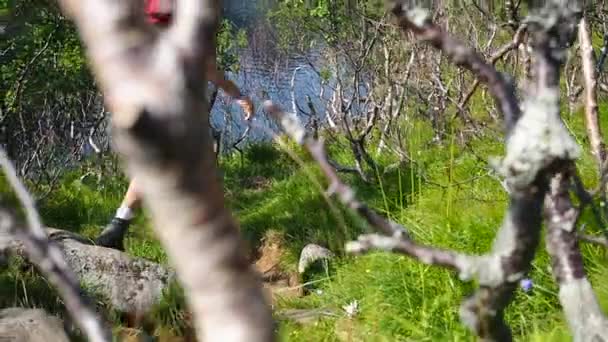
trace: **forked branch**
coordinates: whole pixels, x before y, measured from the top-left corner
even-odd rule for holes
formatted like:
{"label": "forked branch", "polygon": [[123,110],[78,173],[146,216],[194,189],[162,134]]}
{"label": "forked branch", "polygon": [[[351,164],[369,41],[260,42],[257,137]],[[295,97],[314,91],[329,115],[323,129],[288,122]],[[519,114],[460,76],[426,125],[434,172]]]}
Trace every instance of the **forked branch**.
{"label": "forked branch", "polygon": [[402,0],[388,0],[387,3],[393,14],[397,19],[399,26],[405,31],[412,31],[418,39],[428,43],[445,53],[452,62],[471,71],[482,82],[487,84],[504,117],[506,128],[508,133],[521,115],[519,105],[515,96],[515,88],[513,82],[495,69],[492,65],[485,62],[482,56],[472,48],[453,38],[432,22],[430,12],[417,8],[411,8]]}
{"label": "forked branch", "polygon": [[[573,179],[580,188],[580,181],[575,176],[575,165],[571,161],[558,166],[552,178],[549,192],[545,201],[544,215],[547,228],[546,245],[552,261],[552,272],[559,286],[559,298],[575,341],[601,341],[608,340],[608,320],[602,311],[592,287],[586,275],[582,254],[579,248],[579,240],[602,244],[601,238],[594,238],[577,234],[577,226],[580,210],[572,204],[569,190]],[[592,151],[596,158],[602,177],[603,184],[606,153],[598,121],[596,90],[597,79],[593,59],[593,51],[589,32],[585,18],[582,18],[578,26],[586,94],[585,116],[587,129]],[[554,75],[541,77],[546,80],[559,79],[559,60],[551,57],[557,55],[555,51],[551,53],[536,54],[537,59],[547,73]],[[546,30],[540,30],[538,39],[546,52],[551,50],[550,46],[555,46],[558,37],[551,37]],[[554,82],[553,88],[560,86]]]}
{"label": "forked branch", "polygon": [[[490,57],[490,62],[493,66],[509,52],[516,49],[523,43],[523,39],[526,33],[526,25],[523,25],[518,28],[513,37],[512,41],[506,44],[499,49]],[[480,83],[480,79],[475,79],[471,88],[465,95],[463,99],[458,106],[461,108],[465,108],[477,89]]]}
{"label": "forked branch", "polygon": [[[480,256],[471,256],[456,252],[443,250],[420,244],[410,239],[401,226],[380,216],[357,199],[353,190],[340,180],[334,170],[327,162],[326,153],[321,142],[309,137],[303,127],[295,117],[284,112],[271,102],[267,102],[265,108],[270,115],[281,124],[284,131],[294,140],[305,147],[318,164],[329,182],[328,192],[337,196],[343,204],[357,212],[375,229],[384,235],[373,234],[361,236],[358,241],[349,243],[346,250],[355,253],[364,253],[374,249],[396,252],[410,256],[426,264],[443,266],[456,271],[464,281],[476,276],[482,285],[479,292],[463,304],[462,316],[465,321],[479,336],[492,340],[508,340],[511,336],[510,331],[502,319],[502,311],[509,301],[518,280],[526,272],[538,243],[541,217],[540,215],[544,190],[542,176],[529,187],[517,187],[512,197],[508,213],[491,253]],[[537,132],[532,137],[541,138]],[[534,133],[528,130],[527,134]]]}

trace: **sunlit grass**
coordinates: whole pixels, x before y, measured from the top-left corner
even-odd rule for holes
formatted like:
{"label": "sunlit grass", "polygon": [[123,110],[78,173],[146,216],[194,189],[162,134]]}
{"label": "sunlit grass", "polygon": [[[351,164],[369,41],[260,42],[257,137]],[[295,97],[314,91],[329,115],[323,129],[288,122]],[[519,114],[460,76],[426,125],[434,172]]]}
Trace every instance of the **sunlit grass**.
{"label": "sunlit grass", "polygon": [[[329,307],[336,310],[337,316],[304,326],[282,321],[279,332],[284,341],[336,341],[348,336],[354,341],[471,341],[473,336],[460,323],[458,313],[461,300],[475,289],[473,284],[461,282],[455,274],[440,268],[422,265],[403,256],[379,253],[358,257],[345,256],[342,251],[345,242],[368,230],[354,215],[332,200],[333,211],[322,191],[326,183],[316,167],[301,149],[289,143],[280,148],[278,144],[258,144],[247,149],[242,157],[237,154],[225,157],[220,161],[227,201],[239,222],[242,233],[253,249],[268,230],[278,232],[284,237],[286,253],[283,264],[295,271],[299,250],[308,243],[317,243],[333,249],[340,256],[331,265],[329,273],[314,275],[316,291],[303,298],[278,302],[279,309]],[[368,170],[376,180],[368,185],[352,175],[341,175],[369,205],[407,227],[418,241],[464,252],[480,254],[488,251],[505,212],[508,197],[487,163],[488,158],[503,154],[503,142],[491,137],[473,139],[465,148],[450,138],[442,144],[431,144],[432,132],[426,123],[413,121],[401,124],[408,137],[407,152],[417,161],[392,170]],[[127,185],[124,177],[119,174],[81,179],[77,171],[66,177],[40,207],[44,220],[49,226],[76,231],[91,237],[95,236],[112,216]],[[514,301],[507,310],[507,319],[518,341],[568,341],[570,337],[559,306],[556,286],[549,271],[549,257],[541,245],[530,275],[536,285],[530,293],[518,292]],[[1,275],[3,304],[48,308],[52,313],[61,310],[61,305],[46,282],[31,271],[25,271],[13,263]],[[133,225],[126,244],[129,254],[166,264],[167,257],[152,230],[146,213],[142,212]],[[173,286],[151,316],[176,334],[184,331],[183,294]],[[608,274],[605,251],[595,246],[582,245],[587,267],[603,307],[608,309],[608,286],[603,280]],[[586,150],[578,165],[583,181],[590,186],[597,184],[594,160]],[[345,145],[329,144],[329,153],[335,161],[352,166],[352,157]],[[586,149],[583,121],[579,115],[567,119],[568,126]],[[359,302],[359,313],[352,319],[346,318],[341,307],[355,300]],[[598,233],[601,229],[586,212],[582,220],[590,232]],[[376,156],[381,167],[394,163],[395,159],[382,155]],[[286,149],[297,156],[297,163]]]}

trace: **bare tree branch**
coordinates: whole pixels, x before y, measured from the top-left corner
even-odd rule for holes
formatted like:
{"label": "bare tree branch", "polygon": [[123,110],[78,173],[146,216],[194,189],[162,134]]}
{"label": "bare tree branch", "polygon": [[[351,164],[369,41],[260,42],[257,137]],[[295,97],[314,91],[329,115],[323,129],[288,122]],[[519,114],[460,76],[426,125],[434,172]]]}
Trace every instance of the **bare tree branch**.
{"label": "bare tree branch", "polygon": [[364,204],[356,199],[353,191],[339,179],[334,167],[327,159],[322,142],[309,138],[304,128],[295,116],[283,112],[278,106],[274,105],[271,101],[267,101],[264,107],[267,112],[282,126],[284,131],[294,140],[299,144],[304,145],[315,159],[330,182],[328,192],[331,194],[337,194],[341,201],[347,206],[363,217],[368,223],[379,231],[386,235],[399,237],[408,235],[407,230],[400,225],[392,221],[386,220]]}
{"label": "bare tree branch", "polygon": [[24,246],[31,260],[57,289],[62,298],[69,313],[85,334],[90,341],[99,342],[111,341],[110,331],[95,312],[91,303],[83,296],[78,279],[68,266],[61,251],[47,236],[31,196],[19,179],[13,165],[8,159],[4,151],[0,149],[0,165],[4,171],[7,178],[14,190],[25,211],[27,223],[24,229],[17,221],[15,215],[6,209],[0,207],[0,234],[8,233],[23,241]]}
{"label": "bare tree branch", "polygon": [[[601,238],[595,238],[577,234],[576,227],[580,213],[580,209],[575,208],[571,201],[569,190],[573,179],[578,192],[584,191],[580,180],[576,174],[574,163],[568,162],[557,167],[550,184],[550,190],[545,201],[544,215],[547,228],[546,245],[552,261],[552,272],[559,286],[559,298],[575,341],[591,341],[608,339],[608,320],[602,311],[592,287],[586,276],[582,255],[579,248],[579,240],[602,244]],[[606,154],[598,121],[596,90],[597,78],[595,72],[590,35],[584,16],[579,22],[578,29],[586,93],[586,124],[592,150],[602,174],[602,184],[604,176],[603,172]],[[552,38],[548,28],[537,32],[537,48],[544,52],[536,55],[541,73],[539,77],[540,82],[547,82],[548,87],[558,88],[560,57],[555,48],[560,38],[554,27]],[[579,195],[584,202],[591,202],[590,195]],[[571,16],[575,18],[577,10],[575,7]],[[565,30],[572,23],[564,23]]]}
{"label": "bare tree branch", "polygon": [[596,245],[601,246],[608,248],[608,238],[604,237],[593,236],[586,234],[578,234],[577,236],[580,242],[581,241],[582,241]]}
{"label": "bare tree branch", "polygon": [[602,169],[606,159],[606,148],[603,140],[598,117],[597,90],[597,74],[594,65],[594,57],[593,48],[586,18],[582,18],[579,24],[579,37],[584,80],[586,101],[585,104],[585,115],[586,125],[592,153],[596,158],[599,169]]}
{"label": "bare tree branch", "polygon": [[485,62],[482,56],[473,49],[444,33],[439,27],[432,23],[430,14],[426,11],[418,9],[410,10],[403,0],[388,0],[389,7],[397,19],[400,27],[407,31],[411,30],[420,39],[439,49],[447,55],[452,62],[471,71],[483,82],[487,84],[504,117],[506,128],[509,133],[521,114],[519,106],[515,97],[515,88],[512,82],[490,65]]}
{"label": "bare tree branch", "polygon": [[[526,26],[522,24],[517,30],[513,37],[512,41],[502,47],[497,51],[490,57],[490,62],[493,66],[509,52],[519,47],[523,41],[526,31]],[[468,91],[459,105],[460,108],[464,108],[468,103],[479,86],[480,80],[476,79],[471,87],[472,88]]]}
{"label": "bare tree branch", "polygon": [[[579,216],[579,212],[572,204],[569,193],[570,172],[558,172],[551,181],[551,189],[545,201],[545,220],[547,228],[546,246],[552,260],[552,271],[559,285],[559,298],[575,341],[591,341],[608,339],[608,321],[600,307],[592,287],[586,276],[584,268],[583,257],[579,249],[578,241],[581,237],[577,236],[576,225]],[[597,242],[594,238],[593,242]]]}
{"label": "bare tree branch", "polygon": [[261,289],[261,280],[251,267],[237,224],[226,206],[216,166],[209,129],[209,108],[205,97],[206,61],[213,56],[219,1],[209,0],[184,0],[179,2],[174,22],[165,32],[154,32],[143,21],[143,9],[139,1],[93,0],[61,0],[63,7],[73,18],[87,47],[87,52],[113,116],[114,146],[126,162],[127,172],[140,183],[145,205],[150,211],[156,232],[176,270],[195,318],[194,323],[199,339],[205,341],[273,341],[275,337],[271,312]]}
{"label": "bare tree branch", "polygon": [[375,234],[361,235],[357,241],[349,242],[346,247],[347,252],[358,254],[362,254],[374,250],[379,250],[407,255],[416,259],[425,264],[441,266],[448,268],[461,273],[471,268],[471,265],[479,262],[473,257],[449,251],[445,251],[414,243],[412,240]]}

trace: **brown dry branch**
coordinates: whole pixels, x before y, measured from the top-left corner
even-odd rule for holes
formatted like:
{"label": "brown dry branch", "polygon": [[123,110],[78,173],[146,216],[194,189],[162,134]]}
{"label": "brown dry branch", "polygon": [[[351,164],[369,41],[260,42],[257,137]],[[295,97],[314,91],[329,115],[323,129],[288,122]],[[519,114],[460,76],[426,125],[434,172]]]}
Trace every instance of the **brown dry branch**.
{"label": "brown dry branch", "polygon": [[[27,224],[23,225],[17,219],[15,214],[7,209],[0,206],[0,235],[14,236],[22,241],[29,258],[56,288],[64,302],[67,310],[89,340],[93,342],[105,342],[110,341],[110,330],[100,318],[95,311],[92,304],[83,296],[78,279],[68,266],[59,247],[49,240],[34,204],[34,200],[19,179],[15,169],[3,150],[0,150],[0,166],[4,171],[7,179],[13,188],[26,214]],[[9,246],[0,246],[1,251]]]}
{"label": "brown dry branch", "polygon": [[213,56],[220,1],[208,0],[184,0],[179,2],[173,22],[166,31],[157,32],[145,24],[141,1],[93,0],[61,0],[62,8],[75,22],[86,48],[92,67],[113,117],[114,147],[125,161],[129,176],[137,178],[142,190],[145,205],[149,209],[155,230],[177,273],[194,316],[194,324],[200,341],[273,341],[275,337],[271,310],[263,294],[260,278],[251,267],[235,221],[226,205],[216,166],[209,129],[209,113],[205,90],[205,61]]}

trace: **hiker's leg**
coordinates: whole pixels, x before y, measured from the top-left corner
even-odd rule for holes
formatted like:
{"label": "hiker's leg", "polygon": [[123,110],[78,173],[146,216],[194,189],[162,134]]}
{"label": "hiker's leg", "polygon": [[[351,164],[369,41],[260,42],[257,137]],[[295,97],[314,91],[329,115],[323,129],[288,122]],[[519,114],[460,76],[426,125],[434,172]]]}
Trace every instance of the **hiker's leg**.
{"label": "hiker's leg", "polygon": [[128,230],[130,224],[135,215],[135,211],[141,206],[141,198],[137,189],[135,180],[132,180],[130,183],[121,205],[116,212],[110,223],[96,240],[96,244],[101,246],[123,250],[124,250],[123,240]]}
{"label": "hiker's leg", "polygon": [[130,211],[124,214],[131,217],[121,217],[125,219],[130,219],[134,216],[133,211],[139,209],[141,202],[141,198],[139,193],[137,189],[135,180],[132,180],[130,183],[126,193],[121,204],[119,211],[124,208],[125,211]]}

